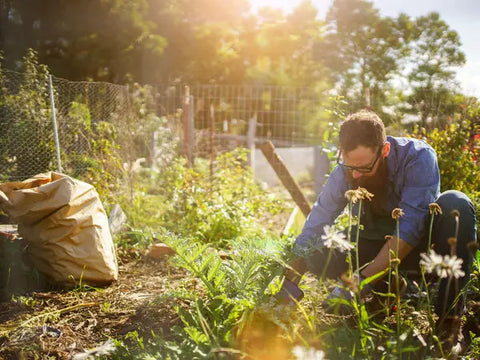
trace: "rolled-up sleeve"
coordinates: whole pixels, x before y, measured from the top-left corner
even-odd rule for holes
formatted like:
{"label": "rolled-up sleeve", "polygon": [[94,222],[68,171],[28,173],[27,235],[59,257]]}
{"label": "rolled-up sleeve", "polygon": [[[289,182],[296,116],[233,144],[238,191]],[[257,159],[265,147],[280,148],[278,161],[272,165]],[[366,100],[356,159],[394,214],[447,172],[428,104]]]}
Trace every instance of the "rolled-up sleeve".
{"label": "rolled-up sleeve", "polygon": [[344,171],[340,166],[337,166],[330,175],[322,191],[318,196],[316,201],[310,213],[307,218],[301,234],[297,238],[293,248],[294,255],[302,257],[308,257],[314,249],[321,246],[320,240],[323,233],[323,229],[325,225],[331,225],[348,203],[344,195],[348,188],[345,176]]}
{"label": "rolled-up sleeve", "polygon": [[398,236],[403,240],[415,247],[419,244],[426,231],[426,225],[429,214],[429,204],[434,202],[438,196],[440,188],[440,175],[436,155],[433,149],[429,148],[425,148],[420,151],[405,164],[404,175],[403,177],[404,181],[401,193],[401,199],[398,207],[402,209],[404,214],[399,221],[399,234],[397,234],[397,228],[393,229],[393,234]]}

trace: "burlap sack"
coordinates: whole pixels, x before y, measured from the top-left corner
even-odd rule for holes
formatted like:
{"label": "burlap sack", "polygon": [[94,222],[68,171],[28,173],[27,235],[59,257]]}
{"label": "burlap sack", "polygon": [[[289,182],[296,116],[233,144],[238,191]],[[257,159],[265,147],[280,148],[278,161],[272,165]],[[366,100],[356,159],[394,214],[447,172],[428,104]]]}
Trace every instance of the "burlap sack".
{"label": "burlap sack", "polygon": [[96,191],[92,185],[55,172],[48,172],[24,181],[0,184],[0,206],[18,225],[18,232],[28,243],[28,253],[35,267],[54,282],[59,284],[78,283],[97,285],[105,285],[118,278],[118,270],[115,249],[110,232],[107,216]]}

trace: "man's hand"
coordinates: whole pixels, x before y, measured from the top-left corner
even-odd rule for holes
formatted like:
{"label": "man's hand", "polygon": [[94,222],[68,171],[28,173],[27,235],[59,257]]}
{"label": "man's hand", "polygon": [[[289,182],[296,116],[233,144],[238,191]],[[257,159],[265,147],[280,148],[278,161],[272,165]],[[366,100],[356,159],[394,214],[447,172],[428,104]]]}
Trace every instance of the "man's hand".
{"label": "man's hand", "polygon": [[282,286],[279,292],[274,297],[281,303],[290,305],[301,300],[304,296],[303,291],[293,282],[286,278],[285,278],[283,282]]}
{"label": "man's hand", "polygon": [[351,290],[344,286],[336,286],[330,293],[325,301],[330,302],[334,300],[342,299],[348,301],[352,300],[354,294]]}
{"label": "man's hand", "polygon": [[[357,284],[361,284],[364,279],[360,274],[360,279],[356,276],[349,281],[342,281],[343,285],[339,285],[334,288],[327,297],[327,298],[324,302],[324,306],[326,307],[327,311],[340,313],[345,314],[349,313],[349,302],[354,298],[355,293],[351,288],[356,288]],[[361,298],[365,298],[370,294],[374,287],[370,284],[366,284],[361,287],[359,295]]]}
{"label": "man's hand", "polygon": [[[389,257],[392,257],[392,251],[397,259],[402,260],[413,250],[413,246],[403,240],[396,237],[397,236],[392,236],[384,245],[376,256],[362,271],[362,275],[367,278],[384,271],[388,268],[391,263],[389,261]],[[398,247],[398,255],[396,253]]]}
{"label": "man's hand", "polygon": [[300,280],[303,275],[307,270],[307,265],[305,259],[301,257],[298,257],[291,262],[285,272],[285,278],[296,284],[297,284],[301,281]]}

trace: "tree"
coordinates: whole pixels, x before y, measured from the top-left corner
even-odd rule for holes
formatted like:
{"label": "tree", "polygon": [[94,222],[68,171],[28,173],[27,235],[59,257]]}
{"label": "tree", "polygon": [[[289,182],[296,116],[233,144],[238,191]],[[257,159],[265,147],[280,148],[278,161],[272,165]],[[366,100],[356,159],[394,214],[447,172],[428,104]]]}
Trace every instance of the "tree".
{"label": "tree", "polygon": [[240,45],[238,41],[243,19],[249,8],[248,0],[233,0],[228,2],[217,0],[176,1],[166,0],[51,0],[33,2],[25,0],[8,0],[0,2],[1,28],[0,45],[6,56],[6,68],[14,69],[29,47],[38,51],[40,62],[48,65],[55,75],[73,80],[95,79],[119,83],[131,80],[151,83],[174,79],[205,82],[210,80],[223,82],[240,81],[243,77],[243,60],[238,57]]}
{"label": "tree", "polygon": [[6,67],[15,70],[19,64],[19,60],[30,47],[38,52],[40,62],[49,66],[55,75],[73,80],[95,79],[116,82],[123,82],[128,73],[135,78],[140,80],[142,76],[142,65],[146,59],[160,57],[166,44],[163,37],[154,33],[154,23],[144,21],[148,8],[144,0],[121,1],[113,0],[50,0],[39,2],[33,2],[25,0],[9,0],[0,9],[2,16],[2,49],[5,54]]}
{"label": "tree", "polygon": [[148,0],[149,4],[148,20],[158,25],[154,31],[168,39],[164,54],[155,65],[158,70],[158,78],[162,80],[174,80],[187,82],[216,83],[237,83],[243,80],[245,66],[240,55],[242,44],[239,39],[243,29],[243,22],[247,16],[249,8],[248,0],[234,0],[227,2],[219,0],[205,0],[189,1],[185,0],[171,1]]}
{"label": "tree", "polygon": [[[260,85],[276,85],[280,87],[264,88],[259,102],[261,109],[258,120],[263,125],[256,131],[261,135],[289,139],[293,136],[299,141],[311,140],[317,143],[327,122],[325,116],[319,116],[320,111],[328,100],[328,90],[331,86],[325,81],[327,77],[323,65],[314,59],[315,43],[322,41],[321,32],[324,23],[317,19],[317,11],[311,1],[303,1],[287,17],[279,9],[267,8],[260,9],[257,19],[252,19],[252,23],[242,35],[242,41],[246,45],[243,49],[243,57],[249,65],[246,70],[247,82]],[[315,109],[315,111],[305,113],[304,109]]]}
{"label": "tree", "polygon": [[[399,69],[399,62],[408,52],[407,46],[411,33],[411,23],[409,17],[403,13],[396,18],[381,17],[378,10],[374,8],[372,2],[361,0],[335,0],[330,8],[326,18],[327,22],[325,42],[317,45],[317,58],[331,71],[332,79],[336,84],[338,93],[344,96],[351,106],[352,110],[364,107],[369,103],[371,108],[381,114],[383,113],[383,106],[387,105],[387,94],[392,88],[390,81]],[[383,117],[388,120],[388,115]]]}
{"label": "tree", "polygon": [[257,23],[242,35],[242,39],[248,38],[248,46],[244,50],[244,58],[248,59],[247,75],[254,83],[298,86],[316,86],[326,78],[323,65],[315,61],[314,54],[315,44],[321,40],[321,30],[323,23],[317,19],[317,10],[310,1],[303,1],[294,9],[290,15],[286,16],[279,10],[270,8],[264,8],[259,11]]}
{"label": "tree", "polygon": [[429,119],[434,125],[440,121],[439,117],[442,113],[448,116],[453,113],[448,110],[449,104],[453,103],[456,85],[454,80],[455,74],[454,68],[465,64],[465,55],[460,49],[461,43],[457,32],[451,29],[440,17],[438,13],[434,12],[417,18],[414,23],[414,40],[412,44],[412,57],[411,62],[413,66],[408,76],[413,90],[409,100],[414,109],[420,113],[422,126],[426,126]]}

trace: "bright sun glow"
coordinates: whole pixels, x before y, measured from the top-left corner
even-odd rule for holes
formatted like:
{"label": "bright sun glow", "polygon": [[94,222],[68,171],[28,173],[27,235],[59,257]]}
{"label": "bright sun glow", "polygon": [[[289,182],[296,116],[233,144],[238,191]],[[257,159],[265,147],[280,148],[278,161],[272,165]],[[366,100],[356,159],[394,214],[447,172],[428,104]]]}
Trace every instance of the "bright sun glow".
{"label": "bright sun glow", "polygon": [[266,7],[270,7],[280,9],[285,13],[287,13],[291,11],[300,1],[296,0],[250,0],[251,5],[254,12],[257,12],[259,8]]}

